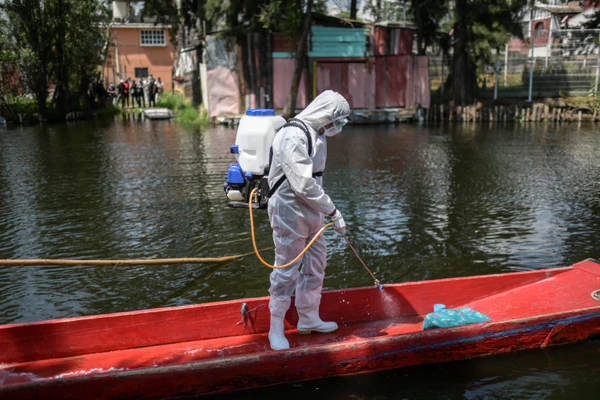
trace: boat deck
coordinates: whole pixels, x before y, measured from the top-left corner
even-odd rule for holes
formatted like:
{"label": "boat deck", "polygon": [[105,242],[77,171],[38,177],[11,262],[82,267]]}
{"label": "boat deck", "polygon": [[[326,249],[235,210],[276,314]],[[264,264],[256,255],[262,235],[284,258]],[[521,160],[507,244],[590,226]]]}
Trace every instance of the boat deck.
{"label": "boat deck", "polygon": [[[267,332],[251,335],[235,336],[162,345],[61,358],[28,362],[1,366],[12,370],[5,378],[4,385],[24,382],[33,379],[85,375],[92,371],[132,370],[140,368],[164,366],[241,356],[270,351]],[[335,333],[325,334],[298,335],[295,330],[288,330],[286,334],[293,348],[336,343],[350,343],[360,339],[420,332],[423,318],[416,316],[412,317],[395,317],[383,320],[344,324]]]}
{"label": "boat deck", "polygon": [[[571,341],[600,333],[600,298],[594,298],[594,292],[600,294],[600,263],[587,260],[572,267],[548,270],[388,285],[381,292],[371,287],[323,292],[321,317],[337,321],[340,329],[330,334],[298,335],[295,329],[297,318],[293,306],[286,319],[286,334],[292,349],[283,352],[270,350],[268,340],[268,298],[260,298],[41,322],[0,326],[0,390],[25,384],[55,381],[59,379],[131,375],[142,386],[151,375],[171,379],[188,373],[207,377],[202,391],[219,390],[219,369],[232,377],[253,376],[252,367],[260,366],[265,379],[279,377],[292,366],[299,376],[324,376],[446,360],[505,351],[518,347],[527,348]],[[422,321],[434,303],[444,303],[450,308],[468,306],[491,317],[492,321],[452,328],[422,331]],[[231,388],[251,384],[243,381],[236,383],[221,383]],[[316,370],[315,359],[321,359],[323,365]],[[285,380],[294,380],[294,374],[285,376]]]}

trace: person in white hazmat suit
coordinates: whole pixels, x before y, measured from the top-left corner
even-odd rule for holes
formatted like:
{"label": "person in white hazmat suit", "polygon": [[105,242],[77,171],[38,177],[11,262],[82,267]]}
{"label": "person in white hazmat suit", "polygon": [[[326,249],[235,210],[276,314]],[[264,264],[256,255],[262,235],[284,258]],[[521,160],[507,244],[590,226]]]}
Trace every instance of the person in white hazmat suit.
{"label": "person in white hazmat suit", "polygon": [[[296,257],[323,226],[324,215],[331,217],[336,231],[343,235],[345,231],[344,219],[322,187],[322,172],[325,168],[327,152],[327,137],[336,135],[348,121],[350,106],[343,96],[328,89],[315,98],[295,119],[308,130],[312,141],[312,154],[308,154],[308,138],[304,131],[296,126],[284,126],[275,136],[272,147],[273,154],[268,181],[271,188],[281,179],[285,179],[271,196],[268,205],[268,214],[272,229],[275,248],[275,265],[285,265]],[[284,333],[284,317],[290,306],[292,293],[296,290],[295,304],[299,318],[297,329],[300,334],[315,332],[328,333],[338,329],[336,322],[323,322],[318,314],[326,264],[326,245],[324,237],[320,235],[300,260],[285,269],[274,269],[270,275],[270,297],[269,306],[271,314],[269,336],[270,347],[274,350],[282,350],[290,347]]]}

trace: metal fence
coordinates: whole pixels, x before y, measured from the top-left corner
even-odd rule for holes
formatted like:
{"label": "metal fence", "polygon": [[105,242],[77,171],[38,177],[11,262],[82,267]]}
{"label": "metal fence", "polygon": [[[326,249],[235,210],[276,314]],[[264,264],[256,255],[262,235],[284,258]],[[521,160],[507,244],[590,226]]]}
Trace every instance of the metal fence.
{"label": "metal fence", "polygon": [[[524,99],[531,100],[535,98],[567,96],[596,96],[599,90],[600,66],[600,30],[536,30],[524,40],[512,40],[505,47],[504,51],[497,54],[495,65],[486,67],[484,72],[478,76],[479,98],[496,99]],[[449,60],[439,54],[430,54],[429,61],[430,88],[433,96],[444,96],[443,84],[449,74]]]}

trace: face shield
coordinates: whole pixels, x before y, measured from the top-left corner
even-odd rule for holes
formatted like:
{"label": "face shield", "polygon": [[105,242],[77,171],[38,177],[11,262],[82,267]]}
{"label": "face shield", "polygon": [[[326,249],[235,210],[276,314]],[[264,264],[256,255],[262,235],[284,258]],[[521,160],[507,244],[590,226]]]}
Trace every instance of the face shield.
{"label": "face shield", "polygon": [[341,132],[343,127],[349,122],[349,119],[347,118],[343,118],[333,122],[334,127],[340,132]]}
{"label": "face shield", "polygon": [[344,117],[335,121],[332,123],[332,127],[325,130],[324,135],[328,137],[331,137],[336,135],[340,133],[345,125],[349,122],[349,119]]}

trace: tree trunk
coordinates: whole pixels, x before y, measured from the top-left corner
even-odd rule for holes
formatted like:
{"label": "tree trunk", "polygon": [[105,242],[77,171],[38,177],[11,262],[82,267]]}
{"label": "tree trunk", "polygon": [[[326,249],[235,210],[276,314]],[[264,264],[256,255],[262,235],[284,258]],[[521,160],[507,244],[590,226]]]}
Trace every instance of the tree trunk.
{"label": "tree trunk", "polygon": [[476,67],[470,59],[466,48],[467,34],[464,28],[454,30],[455,38],[453,60],[453,92],[455,105],[463,105],[472,104],[475,98],[476,84]]}
{"label": "tree trunk", "polygon": [[57,64],[56,73],[56,84],[53,99],[56,103],[56,109],[59,115],[65,116],[67,112],[66,96],[68,92],[68,78],[67,67],[65,61],[65,50],[66,32],[64,18],[61,18],[66,14],[64,5],[62,1],[58,1],[56,11],[56,21],[57,25],[56,30],[56,43],[55,47]]}
{"label": "tree trunk", "polygon": [[260,103],[260,96],[259,92],[260,88],[260,75],[257,69],[256,62],[256,52],[255,39],[257,34],[252,32],[247,34],[247,51],[249,86],[249,92],[254,96],[255,108],[258,108]]}
{"label": "tree trunk", "polygon": [[417,47],[418,55],[425,55],[425,49],[423,44],[424,40],[423,35],[423,23],[421,15],[421,6],[418,0],[413,2],[413,10],[414,8],[413,14],[415,22],[417,29],[416,28],[417,38]]}
{"label": "tree trunk", "polygon": [[306,43],[311,26],[311,23],[313,0],[307,0],[307,9],[304,18],[301,36],[297,45],[295,57],[295,67],[291,85],[290,93],[286,99],[286,103],[283,112],[283,117],[287,119],[292,117],[294,115],[296,106],[298,91],[303,70],[307,47]]}
{"label": "tree trunk", "polygon": [[466,0],[458,0],[455,4],[455,17],[457,17],[457,21],[454,25],[454,31],[452,39],[454,43],[453,48],[454,50],[452,63],[453,87],[453,96],[455,105],[468,105],[473,103],[477,87],[476,82],[476,65],[469,55],[468,48],[468,32],[471,21],[461,20],[462,16],[468,14],[468,8],[473,6]]}
{"label": "tree trunk", "polygon": [[47,83],[47,66],[42,61],[38,61],[39,66],[38,70],[38,74],[36,95],[39,111],[40,116],[45,119],[47,116],[47,108],[46,101],[48,96]]}
{"label": "tree trunk", "polygon": [[236,52],[236,61],[238,80],[239,106],[238,111],[240,114],[244,114],[246,109],[245,96],[247,92],[247,67],[245,62],[246,60],[247,51],[245,51],[245,34],[239,34],[236,38],[236,42],[235,46]]}
{"label": "tree trunk", "polygon": [[203,51],[204,51],[202,39],[199,39],[195,50],[197,63],[196,68],[192,74],[191,85],[192,83],[192,98],[193,104],[198,105],[202,104],[203,101],[202,96],[202,89],[201,85],[200,76],[199,64],[203,63]]}
{"label": "tree trunk", "polygon": [[266,51],[266,67],[261,70],[266,71],[266,75],[265,79],[266,85],[265,92],[266,96],[266,104],[267,108],[274,108],[273,93],[273,85],[272,81],[273,77],[273,70],[272,47],[272,43],[273,37],[271,33],[265,32],[266,44],[267,42]]}
{"label": "tree trunk", "polygon": [[270,59],[267,54],[271,52],[269,42],[270,44],[270,35],[264,29],[260,29],[258,33],[254,35],[255,40],[254,45],[258,52],[258,63],[257,67],[258,81],[258,95],[262,97],[256,99],[259,104],[264,104],[265,108],[273,108],[270,101],[271,95],[269,91],[270,82],[269,73],[270,69],[269,67]]}
{"label": "tree trunk", "polygon": [[356,20],[357,14],[357,0],[351,0],[350,13],[350,19],[355,20]]}

